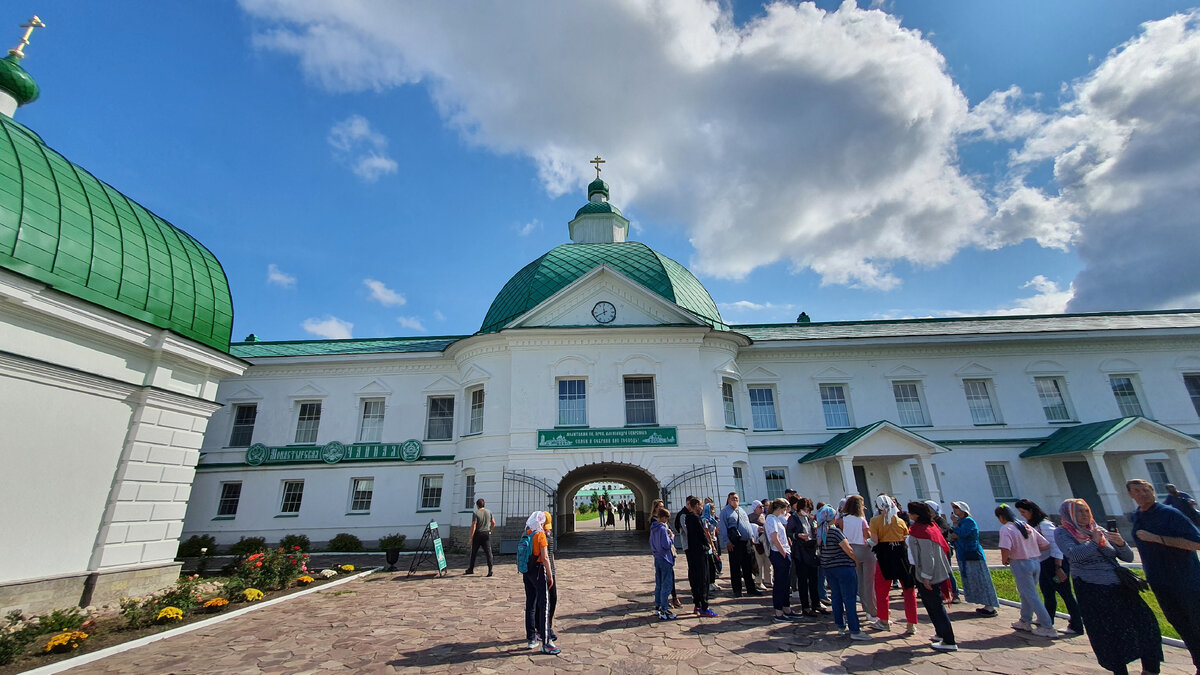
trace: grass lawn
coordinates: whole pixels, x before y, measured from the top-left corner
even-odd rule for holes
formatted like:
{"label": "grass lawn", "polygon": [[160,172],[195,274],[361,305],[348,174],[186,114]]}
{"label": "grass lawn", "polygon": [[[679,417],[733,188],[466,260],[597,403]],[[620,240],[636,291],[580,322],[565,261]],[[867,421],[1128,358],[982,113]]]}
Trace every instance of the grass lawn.
{"label": "grass lawn", "polygon": [[[1006,569],[1002,570],[994,569],[990,571],[998,597],[1019,603],[1020,598],[1016,588],[1015,581],[1010,571]],[[1179,635],[1164,617],[1155,595],[1151,592],[1141,593],[1142,599],[1147,603],[1157,618],[1163,636],[1179,639]],[[1061,612],[1065,609],[1059,597],[1058,607]],[[1139,569],[1132,569],[1137,574],[1144,577],[1144,573]],[[961,577],[956,570],[955,574],[959,581],[961,588]]]}
{"label": "grass lawn", "polygon": [[581,522],[586,521],[593,520],[597,519],[599,515],[599,511],[593,511],[586,513],[577,513],[575,517],[576,522]]}

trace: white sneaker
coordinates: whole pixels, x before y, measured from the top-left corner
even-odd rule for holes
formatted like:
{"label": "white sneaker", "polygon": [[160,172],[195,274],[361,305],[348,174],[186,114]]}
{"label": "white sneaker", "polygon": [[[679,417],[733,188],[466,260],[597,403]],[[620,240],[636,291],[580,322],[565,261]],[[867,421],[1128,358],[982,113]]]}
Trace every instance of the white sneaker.
{"label": "white sneaker", "polygon": [[547,640],[545,643],[545,649],[550,650],[556,649],[556,645],[552,639],[551,640]]}
{"label": "white sneaker", "polygon": [[1027,622],[1023,620],[1019,620],[1012,623],[1011,626],[1013,629],[1023,631],[1030,632],[1034,631],[1033,630],[1032,626]]}
{"label": "white sneaker", "polygon": [[861,632],[850,632],[849,636],[851,640],[868,641],[872,639],[870,635],[860,631]]}
{"label": "white sneaker", "polygon": [[890,631],[890,627],[891,625],[890,621],[886,621],[879,619],[877,619],[870,623],[868,627],[875,630],[886,631]]}
{"label": "white sneaker", "polygon": [[917,632],[916,628],[917,624],[913,623],[908,623],[904,632],[905,635],[913,635]]}
{"label": "white sneaker", "polygon": [[527,646],[529,649],[534,650],[539,649],[541,644],[540,640],[536,639],[530,640]]}
{"label": "white sneaker", "polygon": [[1040,626],[1031,632],[1037,636],[1051,638],[1057,638],[1059,635],[1057,630],[1049,626]]}
{"label": "white sneaker", "polygon": [[931,645],[934,650],[947,652],[951,652],[958,651],[958,648],[956,644],[946,644],[943,642],[939,642]]}

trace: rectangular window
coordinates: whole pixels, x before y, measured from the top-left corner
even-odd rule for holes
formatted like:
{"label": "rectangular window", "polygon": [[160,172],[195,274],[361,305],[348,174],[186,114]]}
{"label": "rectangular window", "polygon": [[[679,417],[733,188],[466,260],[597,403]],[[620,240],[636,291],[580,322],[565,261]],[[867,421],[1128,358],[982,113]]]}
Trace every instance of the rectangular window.
{"label": "rectangular window", "polygon": [[442,490],[443,476],[439,475],[427,475],[420,478],[420,509],[435,509],[440,508]]}
{"label": "rectangular window", "polygon": [[927,426],[931,424],[921,396],[921,388],[919,382],[893,382],[893,390],[901,426]]}
{"label": "rectangular window", "polygon": [[924,483],[924,477],[918,464],[914,463],[909,465],[909,470],[913,480],[916,495],[918,500],[923,500],[927,499],[927,495]]}
{"label": "rectangular window", "polygon": [[558,383],[558,426],[587,426],[586,403],[586,381],[582,379],[560,379]]}
{"label": "rectangular window", "polygon": [[743,471],[741,467],[734,466],[733,469],[733,474],[735,486],[735,489],[742,499],[746,499],[747,496],[745,492]]}
{"label": "rectangular window", "polygon": [[468,474],[465,478],[465,490],[464,509],[471,509],[474,507],[475,497],[475,492],[476,476],[473,474]]}
{"label": "rectangular window", "polygon": [[470,390],[470,412],[468,430],[468,434],[475,434],[483,432],[484,400],[484,389],[482,387]]}
{"label": "rectangular window", "polygon": [[350,511],[355,512],[366,512],[370,510],[373,494],[373,478],[353,478],[352,482]]}
{"label": "rectangular window", "polygon": [[721,386],[722,398],[726,426],[737,427],[736,410],[733,386],[730,382],[723,382]]}
{"label": "rectangular window", "polygon": [[300,407],[295,438],[295,444],[314,444],[317,440],[322,404],[317,402],[300,403]]}
{"label": "rectangular window", "polygon": [[966,398],[971,415],[974,424],[979,425],[995,424],[999,421],[996,413],[991,381],[986,379],[972,379],[963,381]]}
{"label": "rectangular window", "polygon": [[767,431],[779,429],[775,405],[773,388],[752,387],[748,389],[750,401],[754,431]]}
{"label": "rectangular window", "polygon": [[228,446],[235,447],[248,447],[252,442],[253,431],[256,419],[257,409],[257,404],[244,404],[235,406],[233,427]]}
{"label": "rectangular window", "polygon": [[217,515],[220,516],[235,516],[237,513],[242,485],[240,481],[238,482],[227,482],[221,483],[221,490]]}
{"label": "rectangular window", "polygon": [[1009,478],[1006,464],[996,463],[987,463],[986,468],[992,492],[996,501],[1003,501],[1015,499]]}
{"label": "rectangular window", "polygon": [[1197,414],[1200,415],[1200,374],[1186,374],[1183,376],[1186,389]]}
{"label": "rectangular window", "polygon": [[654,379],[650,377],[628,377],[624,379],[625,393],[626,425],[652,425],[657,423],[655,404]]}
{"label": "rectangular window", "polygon": [[384,399],[363,399],[362,404],[362,410],[358,438],[358,442],[376,443],[382,440],[385,405]]}
{"label": "rectangular window", "polygon": [[1156,493],[1160,496],[1168,494],[1166,485],[1170,483],[1167,473],[1165,463],[1161,461],[1147,461],[1146,463],[1150,481],[1153,485]]}
{"label": "rectangular window", "polygon": [[849,410],[845,392],[845,385],[839,384],[821,384],[820,392],[826,427],[830,429],[848,428],[852,426],[850,419]]}
{"label": "rectangular window", "polygon": [[782,498],[786,489],[786,475],[784,469],[780,468],[768,468],[764,470],[767,488],[768,498],[772,499]]}
{"label": "rectangular window", "polygon": [[296,480],[294,481],[283,481],[283,490],[280,511],[282,513],[299,513],[303,496],[304,480]]}
{"label": "rectangular window", "polygon": [[1037,377],[1035,383],[1040,401],[1047,421],[1052,422],[1071,421],[1071,415],[1066,404],[1065,383],[1061,377]]}
{"label": "rectangular window", "polygon": [[1110,377],[1110,385],[1122,416],[1126,417],[1143,416],[1143,410],[1132,380],[1131,376],[1115,375]]}
{"label": "rectangular window", "polygon": [[454,397],[429,397],[428,402],[428,413],[426,439],[431,441],[442,440],[451,440],[453,432]]}

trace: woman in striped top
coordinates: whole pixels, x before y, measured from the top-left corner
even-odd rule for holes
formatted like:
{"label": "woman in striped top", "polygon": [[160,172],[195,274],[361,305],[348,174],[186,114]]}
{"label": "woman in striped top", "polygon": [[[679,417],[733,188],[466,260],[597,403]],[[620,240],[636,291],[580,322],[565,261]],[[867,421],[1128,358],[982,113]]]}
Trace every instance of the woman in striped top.
{"label": "woman in striped top", "polygon": [[837,514],[831,506],[825,505],[816,513],[817,535],[820,551],[820,563],[830,587],[834,618],[839,632],[849,631],[850,638],[854,640],[870,640],[869,636],[861,631],[856,602],[857,590],[856,560],[852,547],[842,531],[833,524]]}

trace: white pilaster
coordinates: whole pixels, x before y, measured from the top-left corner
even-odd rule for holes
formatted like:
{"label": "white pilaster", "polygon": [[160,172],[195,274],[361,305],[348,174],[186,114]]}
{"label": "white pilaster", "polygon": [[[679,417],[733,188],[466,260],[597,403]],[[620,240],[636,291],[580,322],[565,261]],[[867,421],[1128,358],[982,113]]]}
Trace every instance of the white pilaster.
{"label": "white pilaster", "polygon": [[1120,496],[1113,482],[1104,459],[1104,453],[1101,451],[1083,452],[1097,486],[1098,492],[1105,511],[1109,517],[1115,518],[1123,514],[1125,510],[1120,501]]}
{"label": "white pilaster", "polygon": [[916,458],[925,486],[925,490],[931,500],[942,504],[942,497],[938,485],[938,481],[928,455],[923,454],[919,454]]}
{"label": "white pilaster", "polygon": [[856,484],[853,471],[853,459],[849,455],[839,454],[837,459],[841,473],[842,481],[842,495],[834,495],[835,502],[847,494],[856,491]]}

